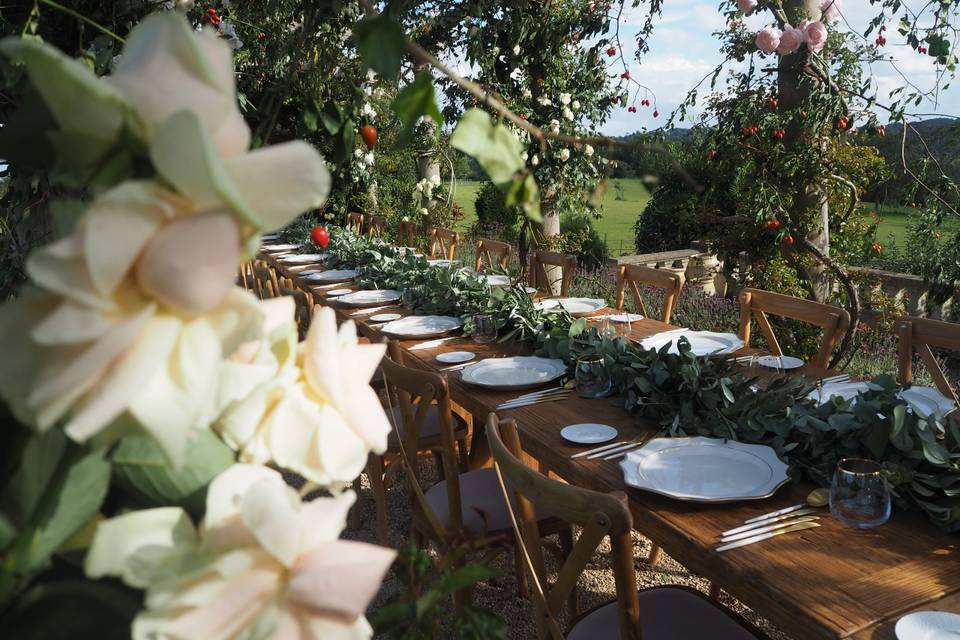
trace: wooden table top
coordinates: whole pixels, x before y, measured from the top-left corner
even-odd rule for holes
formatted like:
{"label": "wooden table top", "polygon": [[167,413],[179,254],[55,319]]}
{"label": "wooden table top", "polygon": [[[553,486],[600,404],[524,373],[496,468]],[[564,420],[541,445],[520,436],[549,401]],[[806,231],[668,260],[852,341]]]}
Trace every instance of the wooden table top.
{"label": "wooden table top", "polygon": [[[899,617],[912,610],[942,610],[960,613],[960,555],[956,537],[938,530],[921,514],[894,513],[888,524],[865,532],[841,524],[824,511],[819,527],[718,554],[712,550],[719,532],[738,526],[747,518],[802,501],[813,486],[806,482],[782,487],[771,499],[714,506],[682,502],[626,486],[617,461],[570,459],[570,455],[583,449],[561,439],[559,430],[570,423],[599,422],[616,427],[621,439],[653,432],[657,425],[630,415],[607,399],[583,399],[573,394],[565,400],[500,411],[502,417],[515,419],[521,432],[524,449],[568,482],[600,491],[623,491],[628,495],[636,529],[695,573],[712,580],[795,638],[854,638],[858,640],[894,640],[893,625]],[[481,419],[518,392],[491,391],[464,384],[455,371],[448,376],[453,401]],[[515,354],[517,348],[500,344],[480,345],[461,337],[431,348],[407,351],[419,366],[436,371],[444,367],[434,360],[439,353],[468,349],[480,358]],[[317,303],[334,307],[342,319],[354,319],[361,334],[377,342],[381,336],[375,325],[366,321],[368,315],[325,298],[324,289],[313,286],[279,264],[280,270],[314,295]],[[633,337],[639,338],[675,327],[646,318],[633,324]],[[799,370],[814,379],[830,372],[807,366]],[[381,310],[409,315],[409,309],[393,307]],[[419,341],[401,341],[406,350]]]}

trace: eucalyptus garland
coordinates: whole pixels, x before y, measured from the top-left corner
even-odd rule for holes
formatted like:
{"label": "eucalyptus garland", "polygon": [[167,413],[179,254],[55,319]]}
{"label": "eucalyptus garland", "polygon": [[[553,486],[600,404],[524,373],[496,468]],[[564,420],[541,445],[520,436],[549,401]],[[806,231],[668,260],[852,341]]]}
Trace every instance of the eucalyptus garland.
{"label": "eucalyptus garland", "polygon": [[808,397],[817,385],[800,375],[778,379],[761,388],[757,379],[746,376],[732,359],[695,357],[686,338],[679,338],[679,354],[668,353],[669,346],[649,351],[621,338],[609,339],[581,319],[574,320],[564,311],[540,310],[520,286],[490,289],[482,278],[465,268],[431,267],[425,259],[400,252],[376,240],[339,230],[330,242],[328,263],[334,268],[361,265],[360,286],[412,290],[411,300],[416,312],[464,315],[468,332],[470,315],[482,311],[495,315],[504,330],[502,339],[529,346],[536,354],[565,360],[570,366],[582,357],[601,356],[613,379],[616,395],[628,412],[656,421],[666,434],[720,437],[772,447],[790,466],[794,479],[805,477],[826,487],[839,460],[846,457],[866,457],[881,463],[897,509],[921,509],[937,525],[949,531],[960,531],[960,427],[937,416],[919,417],[900,396],[902,389],[890,376],[879,376],[869,383],[869,391],[847,401],[836,397],[821,405]]}

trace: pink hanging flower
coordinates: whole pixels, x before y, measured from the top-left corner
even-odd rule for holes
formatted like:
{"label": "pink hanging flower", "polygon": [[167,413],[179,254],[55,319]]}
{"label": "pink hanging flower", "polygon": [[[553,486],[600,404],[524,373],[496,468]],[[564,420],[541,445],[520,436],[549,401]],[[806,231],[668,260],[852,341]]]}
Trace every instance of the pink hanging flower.
{"label": "pink hanging flower", "polygon": [[772,27],[766,27],[757,33],[755,41],[757,48],[766,53],[771,53],[777,50],[781,39],[782,33],[779,29]]}
{"label": "pink hanging flower", "polygon": [[736,0],[737,7],[742,13],[746,15],[750,15],[758,4],[758,0]]}
{"label": "pink hanging flower", "polygon": [[810,50],[814,52],[820,51],[825,45],[827,40],[828,34],[826,27],[821,21],[814,21],[806,24],[803,31],[804,38]]}
{"label": "pink hanging flower", "polygon": [[823,14],[822,18],[827,21],[830,22],[840,19],[842,11],[840,0],[822,0],[820,4],[820,8]]}
{"label": "pink hanging flower", "polygon": [[801,30],[793,27],[787,26],[780,38],[776,51],[782,55],[788,55],[797,51],[804,40],[804,35]]}

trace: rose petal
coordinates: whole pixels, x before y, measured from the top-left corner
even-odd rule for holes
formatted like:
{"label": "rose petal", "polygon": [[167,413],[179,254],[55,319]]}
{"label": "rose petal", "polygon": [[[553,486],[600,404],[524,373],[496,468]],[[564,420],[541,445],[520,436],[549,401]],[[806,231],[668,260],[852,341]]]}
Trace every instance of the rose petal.
{"label": "rose petal", "polygon": [[249,487],[241,498],[240,506],[243,522],[256,538],[260,545],[284,565],[288,567],[292,566],[300,550],[301,540],[300,499],[296,491],[283,483],[277,483],[275,479],[261,481]]}

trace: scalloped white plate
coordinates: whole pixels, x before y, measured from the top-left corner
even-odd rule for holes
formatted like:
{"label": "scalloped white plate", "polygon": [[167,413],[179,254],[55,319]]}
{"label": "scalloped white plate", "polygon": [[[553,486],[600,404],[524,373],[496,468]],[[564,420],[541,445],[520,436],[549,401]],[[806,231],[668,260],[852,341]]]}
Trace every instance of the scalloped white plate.
{"label": "scalloped white plate", "polygon": [[465,351],[455,351],[438,354],[435,358],[438,362],[452,364],[466,362],[476,357],[473,352]]}
{"label": "scalloped white plate", "polygon": [[506,358],[487,358],[467,367],[461,373],[462,380],[466,383],[487,388],[508,390],[539,386],[563,376],[568,370],[563,360],[529,356],[515,356]]}
{"label": "scalloped white plate", "polygon": [[305,278],[310,281],[330,284],[334,283],[345,282],[352,280],[358,276],[357,270],[327,270],[308,274]]}
{"label": "scalloped white plate", "polygon": [[401,319],[390,322],[381,327],[382,332],[400,338],[425,338],[443,335],[460,328],[461,324],[459,318],[448,316],[407,316]]}
{"label": "scalloped white plate", "polygon": [[895,626],[895,633],[898,640],[960,640],[960,615],[948,612],[934,611],[920,611],[905,616],[899,619]]}
{"label": "scalloped white plate", "polygon": [[282,262],[292,264],[299,264],[312,263],[322,261],[326,258],[328,254],[294,254],[280,257],[279,260]]}
{"label": "scalloped white plate", "polygon": [[294,250],[300,248],[303,244],[262,244],[261,247],[262,250],[272,253],[283,252]]}
{"label": "scalloped white plate", "polygon": [[561,308],[565,310],[573,317],[579,317],[591,314],[607,306],[606,301],[602,299],[578,298],[552,298],[542,300],[536,303],[535,307],[541,309],[548,310]]}
{"label": "scalloped white plate", "polygon": [[688,329],[679,329],[659,333],[641,340],[639,343],[642,348],[659,350],[664,344],[672,343],[668,353],[679,354],[678,341],[681,336],[686,337],[691,345],[691,352],[698,357],[729,354],[743,347],[744,343],[737,335],[730,333],[722,333],[707,331],[692,331]]}
{"label": "scalloped white plate", "polygon": [[779,487],[788,481],[787,466],[770,447],[705,437],[655,438],[639,449],[630,452],[620,463],[627,485],[681,500],[712,503],[762,499],[773,495]]}
{"label": "scalloped white plate", "polygon": [[591,423],[581,423],[567,426],[561,429],[560,434],[562,438],[572,443],[579,444],[597,444],[610,441],[618,436],[618,431],[613,427],[608,425]]}
{"label": "scalloped white plate", "polygon": [[355,307],[359,307],[376,306],[399,301],[402,295],[400,291],[376,289],[377,290],[367,290],[357,291],[343,295],[338,298],[338,302]]}

